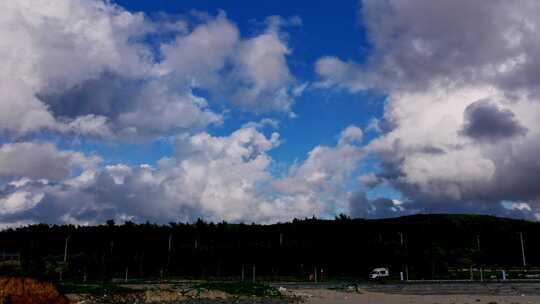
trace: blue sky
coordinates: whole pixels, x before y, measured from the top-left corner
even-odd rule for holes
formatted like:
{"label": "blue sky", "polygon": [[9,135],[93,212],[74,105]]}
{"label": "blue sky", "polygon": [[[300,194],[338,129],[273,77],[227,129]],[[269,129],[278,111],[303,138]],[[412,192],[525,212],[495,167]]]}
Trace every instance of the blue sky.
{"label": "blue sky", "polygon": [[[357,13],[358,1],[341,1],[337,3],[322,1],[262,1],[250,4],[237,1],[222,1],[218,4],[214,1],[113,1],[131,11],[139,11],[154,17],[162,13],[171,14],[188,15],[195,10],[216,15],[222,9],[237,26],[244,35],[251,35],[262,29],[261,23],[268,17],[274,15],[286,17],[299,16],[303,22],[301,26],[287,28],[289,45],[293,52],[287,59],[292,73],[301,82],[313,83],[318,80],[313,65],[320,57],[330,54],[356,61],[364,61],[369,46],[364,29]],[[278,161],[289,164],[297,160],[302,160],[311,149],[318,145],[335,145],[336,135],[347,126],[353,124],[366,128],[371,118],[382,116],[384,96],[368,93],[352,95],[343,91],[330,91],[311,88],[296,101],[293,109],[298,117],[291,119],[283,115],[277,115],[281,125],[279,132],[285,143],[269,153]],[[117,147],[103,151],[117,158],[126,157],[132,164],[143,163],[153,163],[170,150],[160,141],[150,146],[140,147],[144,153],[139,153],[132,147]],[[230,133],[249,121],[261,119],[269,115],[257,115],[233,110],[223,125],[211,129],[212,134],[222,136]],[[368,133],[365,139],[369,140],[374,135]]]}
{"label": "blue sky", "polygon": [[[324,1],[317,2],[299,1],[285,5],[283,1],[264,1],[251,6],[235,1],[224,1],[216,5],[215,1],[113,1],[131,12],[141,12],[152,18],[163,18],[162,14],[189,16],[194,10],[215,15],[222,11],[238,26],[240,31],[247,36],[256,35],[264,28],[264,19],[274,15],[288,17],[299,16],[302,21],[302,25],[287,27],[287,39],[292,52],[287,60],[292,73],[300,83],[314,84],[318,79],[313,67],[318,58],[330,54],[360,62],[365,59],[369,45],[361,20],[356,11],[360,4],[355,1],[341,1],[338,5]],[[374,92],[362,92],[351,94],[343,90],[323,90],[309,86],[307,91],[295,101],[293,110],[297,116],[292,119],[281,113],[256,114],[232,108],[223,124],[211,127],[209,131],[212,135],[226,136],[246,123],[266,118],[277,118],[280,123],[279,132],[284,143],[268,153],[280,164],[279,168],[286,168],[292,164],[305,159],[309,151],[318,145],[335,146],[339,132],[351,124],[366,128],[372,118],[382,117],[385,96]],[[164,139],[138,144],[114,144],[88,140],[63,142],[59,137],[60,144],[67,148],[77,147],[85,151],[102,155],[111,163],[123,162],[132,165],[148,164],[155,165],[158,160],[173,153],[173,148],[168,140]],[[369,141],[376,135],[372,132],[366,132],[364,139]]]}
{"label": "blue sky", "polygon": [[[319,58],[329,54],[359,62],[364,61],[370,46],[363,26],[357,11],[360,5],[357,1],[341,1],[337,4],[326,1],[263,1],[249,5],[235,1],[223,1],[218,4],[214,1],[184,1],[180,2],[168,1],[114,1],[130,11],[139,11],[151,16],[157,16],[161,13],[185,15],[191,14],[194,10],[214,14],[224,11],[231,20],[237,25],[242,33],[252,35],[260,31],[266,18],[274,15],[286,17],[299,16],[302,21],[301,26],[293,26],[287,29],[287,37],[292,53],[287,59],[292,73],[301,82],[311,84],[318,81],[313,65]],[[277,164],[273,174],[282,176],[289,166],[305,160],[308,152],[318,145],[334,146],[339,132],[351,124],[366,129],[372,119],[382,117],[385,96],[372,91],[352,94],[343,90],[325,90],[309,87],[305,94],[296,99],[293,110],[298,117],[290,118],[285,115],[275,115],[253,114],[233,109],[224,124],[210,129],[210,133],[217,136],[225,136],[248,122],[276,116],[280,123],[279,132],[284,143],[269,152]],[[170,155],[173,151],[167,141],[161,140],[151,144],[110,146],[92,146],[113,162],[123,161],[135,165],[143,163],[153,164],[164,156]],[[370,191],[369,196],[373,198],[391,196],[400,199],[400,194],[390,187],[379,187]],[[376,170],[377,164],[373,161],[366,161],[363,167],[356,171],[355,176]],[[378,134],[366,131],[364,139],[368,141]],[[351,189],[358,188],[358,182],[353,178],[348,184]]]}

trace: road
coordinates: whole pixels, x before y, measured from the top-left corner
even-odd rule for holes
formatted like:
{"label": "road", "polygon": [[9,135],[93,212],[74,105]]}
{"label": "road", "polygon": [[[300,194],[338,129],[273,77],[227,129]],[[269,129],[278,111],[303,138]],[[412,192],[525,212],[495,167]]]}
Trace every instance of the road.
{"label": "road", "polygon": [[529,295],[540,296],[540,283],[522,282],[492,283],[466,282],[460,282],[458,283],[408,283],[404,284],[398,283],[361,283],[356,285],[341,283],[322,283],[318,284],[310,283],[274,283],[271,285],[277,288],[282,287],[293,290],[313,290],[317,289],[338,290],[362,290],[368,292],[390,294],[415,295],[483,295],[506,296],[516,296]]}

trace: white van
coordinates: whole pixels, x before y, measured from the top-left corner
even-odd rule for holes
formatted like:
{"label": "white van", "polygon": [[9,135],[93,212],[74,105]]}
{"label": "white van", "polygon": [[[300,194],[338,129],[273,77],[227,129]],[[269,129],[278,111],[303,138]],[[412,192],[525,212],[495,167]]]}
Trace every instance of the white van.
{"label": "white van", "polygon": [[379,279],[384,278],[389,276],[389,269],[387,268],[374,268],[369,275],[369,279]]}

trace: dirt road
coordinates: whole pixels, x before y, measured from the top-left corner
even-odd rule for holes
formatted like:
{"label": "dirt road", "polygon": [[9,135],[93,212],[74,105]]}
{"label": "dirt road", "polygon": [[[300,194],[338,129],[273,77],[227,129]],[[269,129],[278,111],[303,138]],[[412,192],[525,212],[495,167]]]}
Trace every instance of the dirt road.
{"label": "dirt road", "polygon": [[376,292],[362,291],[358,293],[348,292],[343,292],[319,289],[310,289],[306,290],[296,290],[297,293],[307,296],[305,303],[310,304],[536,304],[540,303],[540,296],[536,295],[529,296],[490,295],[432,295],[390,294]]}

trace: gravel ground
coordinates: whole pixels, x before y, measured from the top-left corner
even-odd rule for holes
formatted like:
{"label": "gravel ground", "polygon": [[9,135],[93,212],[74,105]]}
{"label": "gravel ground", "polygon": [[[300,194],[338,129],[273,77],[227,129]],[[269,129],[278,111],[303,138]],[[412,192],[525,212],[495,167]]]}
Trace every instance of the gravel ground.
{"label": "gravel ground", "polygon": [[341,290],[337,286],[289,284],[285,289],[281,288],[282,293],[288,298],[270,298],[234,297],[218,291],[206,291],[201,294],[181,294],[178,290],[156,289],[148,290],[129,296],[96,299],[72,298],[72,303],[83,303],[87,304],[98,303],[106,304],[117,303],[133,303],[216,304],[291,304],[295,303],[318,304],[540,304],[540,283],[491,283],[487,284],[473,283],[405,284],[364,284],[353,287],[340,284]]}
{"label": "gravel ground", "polygon": [[231,299],[223,300],[225,299],[220,300],[204,299],[192,299],[181,302],[183,304],[234,304],[286,304],[295,303],[287,300],[277,299],[251,299],[247,298],[245,299]]}
{"label": "gravel ground", "polygon": [[113,301],[109,300],[96,298],[90,299],[86,298],[88,299],[71,301],[70,303],[77,304],[75,303],[84,304],[99,304],[134,303],[138,303],[155,304],[159,303],[182,304],[283,304],[304,303],[297,300],[277,299],[267,299],[245,298],[212,299],[202,298],[185,299],[170,301],[146,301],[125,299],[119,300],[118,299]]}

